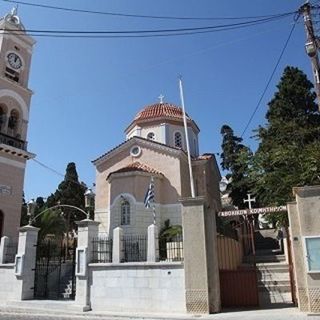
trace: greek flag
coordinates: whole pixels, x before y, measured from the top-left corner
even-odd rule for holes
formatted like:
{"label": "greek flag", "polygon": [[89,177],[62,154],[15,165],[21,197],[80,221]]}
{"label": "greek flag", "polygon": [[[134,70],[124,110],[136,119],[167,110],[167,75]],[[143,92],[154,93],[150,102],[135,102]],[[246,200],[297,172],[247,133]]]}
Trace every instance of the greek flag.
{"label": "greek flag", "polygon": [[144,204],[146,208],[150,208],[151,206],[151,202],[154,202],[154,186],[153,179],[152,177],[146,193],[144,201]]}

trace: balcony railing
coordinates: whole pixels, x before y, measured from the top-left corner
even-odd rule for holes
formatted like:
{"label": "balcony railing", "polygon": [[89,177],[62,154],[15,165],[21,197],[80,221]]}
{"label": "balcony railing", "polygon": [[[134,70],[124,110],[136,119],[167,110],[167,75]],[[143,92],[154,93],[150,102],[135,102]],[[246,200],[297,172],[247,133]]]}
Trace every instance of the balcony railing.
{"label": "balcony railing", "polygon": [[0,143],[8,145],[19,149],[26,150],[27,148],[27,143],[24,141],[14,137],[7,135],[3,133],[0,133]]}

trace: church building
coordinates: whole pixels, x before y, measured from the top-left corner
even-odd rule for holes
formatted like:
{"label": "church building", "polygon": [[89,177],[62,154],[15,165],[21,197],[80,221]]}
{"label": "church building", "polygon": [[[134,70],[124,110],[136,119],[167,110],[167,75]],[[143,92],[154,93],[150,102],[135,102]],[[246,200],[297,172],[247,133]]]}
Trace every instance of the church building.
{"label": "church building", "polygon": [[24,27],[14,8],[11,13],[0,19],[0,132],[0,236],[8,236],[12,238],[17,238],[20,220],[25,170],[27,160],[36,156],[27,150],[27,141],[26,141],[29,117],[30,104],[32,92],[28,87],[28,83],[32,52],[32,48],[35,43],[34,39],[26,34]]}
{"label": "church building", "polygon": [[[145,195],[152,177],[154,182],[154,202],[156,223],[160,230],[164,225],[165,221],[169,219],[171,225],[182,225],[180,198],[190,197],[191,193],[185,132],[183,124],[183,113],[181,108],[173,104],[164,102],[160,96],[160,102],[145,107],[139,111],[133,120],[125,130],[126,140],[92,162],[96,168],[96,187],[95,220],[100,222],[100,232],[112,235],[112,230],[119,226],[123,229],[125,234],[145,234],[148,226],[153,223],[153,208],[146,208],[144,202]],[[218,185],[221,178],[214,154],[207,154],[199,155],[199,135],[200,129],[192,118],[187,115],[187,126],[195,190],[196,196],[204,196],[209,206],[217,211],[220,209],[220,196]]]}

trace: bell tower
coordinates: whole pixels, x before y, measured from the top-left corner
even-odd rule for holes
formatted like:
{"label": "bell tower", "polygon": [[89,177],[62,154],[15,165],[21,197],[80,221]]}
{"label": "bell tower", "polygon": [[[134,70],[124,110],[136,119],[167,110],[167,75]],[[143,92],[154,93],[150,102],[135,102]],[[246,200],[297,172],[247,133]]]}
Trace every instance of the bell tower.
{"label": "bell tower", "polygon": [[29,74],[33,47],[35,41],[32,37],[28,36],[15,8],[8,14],[0,19],[0,236],[8,236],[12,238],[16,238],[18,233],[18,229],[20,222],[23,189],[26,161],[36,156],[27,150],[27,133],[29,117],[30,104],[32,92],[28,87]]}

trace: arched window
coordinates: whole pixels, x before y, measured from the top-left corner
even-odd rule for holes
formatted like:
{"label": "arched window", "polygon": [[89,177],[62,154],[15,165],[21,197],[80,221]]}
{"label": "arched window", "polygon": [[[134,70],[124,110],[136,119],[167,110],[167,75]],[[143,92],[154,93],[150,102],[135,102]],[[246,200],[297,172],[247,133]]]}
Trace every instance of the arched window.
{"label": "arched window", "polygon": [[4,131],[4,129],[6,122],[6,112],[4,106],[0,105],[0,132],[3,131]]}
{"label": "arched window", "polygon": [[19,118],[19,114],[17,110],[12,110],[9,119],[8,124],[9,134],[13,135],[17,134]]}
{"label": "arched window", "polygon": [[147,136],[147,139],[151,140],[155,140],[155,134],[153,132],[149,132]]}
{"label": "arched window", "polygon": [[2,236],[3,227],[4,219],[4,215],[2,211],[0,209],[0,240]]}
{"label": "arched window", "polygon": [[180,132],[176,132],[174,135],[174,141],[175,147],[182,148],[182,136]]}
{"label": "arched window", "polygon": [[130,223],[130,204],[128,200],[124,199],[123,200],[121,203],[121,225],[129,225]]}

